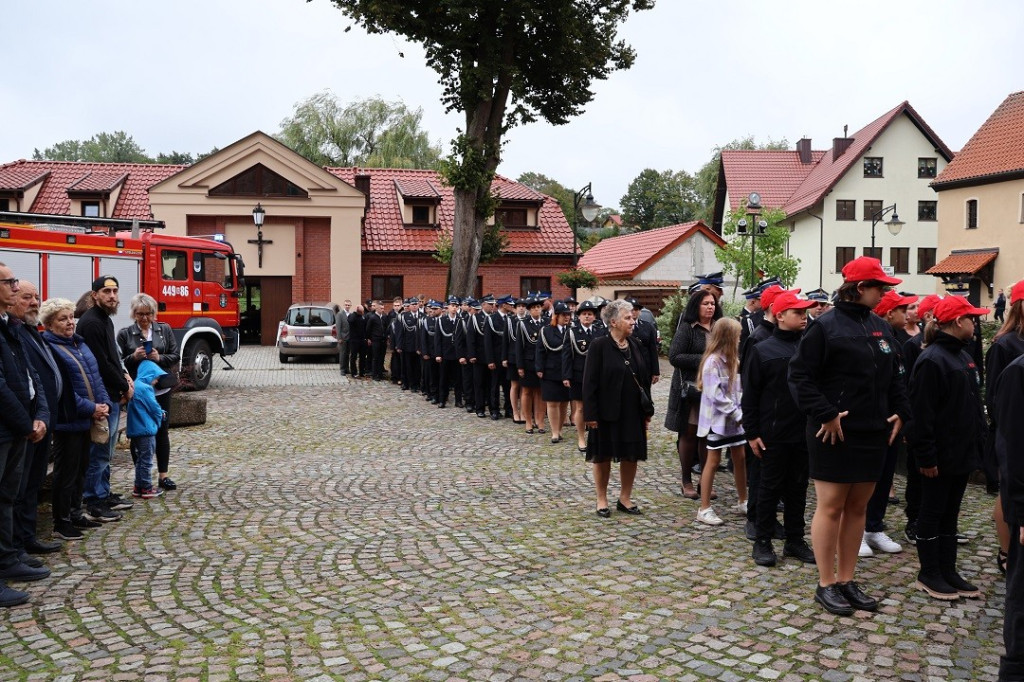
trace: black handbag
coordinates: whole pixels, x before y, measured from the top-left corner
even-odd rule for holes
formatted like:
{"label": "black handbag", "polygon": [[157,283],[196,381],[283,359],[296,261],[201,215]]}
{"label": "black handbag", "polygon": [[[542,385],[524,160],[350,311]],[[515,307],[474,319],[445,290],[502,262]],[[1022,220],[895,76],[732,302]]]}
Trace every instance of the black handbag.
{"label": "black handbag", "polygon": [[681,394],[684,400],[689,403],[699,403],[701,400],[701,396],[702,392],[698,389],[696,382],[683,379],[681,383]]}

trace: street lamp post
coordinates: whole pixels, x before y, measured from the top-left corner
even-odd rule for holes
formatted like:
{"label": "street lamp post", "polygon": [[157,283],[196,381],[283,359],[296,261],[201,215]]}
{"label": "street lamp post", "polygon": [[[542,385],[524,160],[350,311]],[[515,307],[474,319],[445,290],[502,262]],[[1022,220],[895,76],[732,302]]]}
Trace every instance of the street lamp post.
{"label": "street lamp post", "polygon": [[573,204],[574,208],[572,229],[573,235],[573,268],[577,267],[578,259],[578,229],[577,216],[582,215],[587,224],[591,223],[597,216],[602,207],[594,201],[592,193],[592,186],[589,181],[582,189],[575,193]]}
{"label": "street lamp post", "polygon": [[757,282],[756,267],[755,238],[764,234],[767,227],[767,222],[759,218],[761,214],[761,195],[757,192],[752,192],[748,195],[746,209],[747,216],[751,219],[749,225],[750,229],[748,233],[748,223],[746,219],[740,219],[737,224],[737,234],[748,234],[751,241],[751,277],[749,286],[753,286]]}
{"label": "street lamp post", "polygon": [[873,254],[875,247],[875,227],[891,210],[892,214],[891,219],[885,223],[890,233],[894,236],[898,235],[905,223],[899,219],[896,209],[895,202],[893,205],[883,208],[872,215],[871,236],[871,248]]}
{"label": "street lamp post", "polygon": [[262,230],[266,213],[259,202],[252,212],[254,223],[257,228],[257,239],[250,239],[246,242],[256,244],[258,252],[258,267],[262,269],[263,247],[266,244],[272,244],[273,240],[264,240]]}

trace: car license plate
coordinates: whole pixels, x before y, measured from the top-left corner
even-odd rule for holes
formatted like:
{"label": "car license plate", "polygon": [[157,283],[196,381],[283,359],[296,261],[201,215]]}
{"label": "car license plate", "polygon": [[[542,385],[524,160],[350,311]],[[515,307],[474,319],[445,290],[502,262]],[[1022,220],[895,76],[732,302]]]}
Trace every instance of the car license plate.
{"label": "car license plate", "polygon": [[297,341],[304,342],[318,342],[322,341],[322,336],[299,336]]}

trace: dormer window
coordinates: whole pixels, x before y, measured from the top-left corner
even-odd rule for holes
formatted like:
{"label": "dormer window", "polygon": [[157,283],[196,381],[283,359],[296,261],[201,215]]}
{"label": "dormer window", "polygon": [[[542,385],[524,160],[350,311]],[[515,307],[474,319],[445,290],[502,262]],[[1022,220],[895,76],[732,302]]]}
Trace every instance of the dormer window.
{"label": "dormer window", "polygon": [[529,226],[528,219],[528,212],[526,208],[502,208],[495,211],[495,222],[505,228],[524,228]]}
{"label": "dormer window", "polygon": [[422,225],[424,226],[432,224],[431,217],[431,207],[426,205],[412,205],[412,225]]}
{"label": "dormer window", "polygon": [[100,201],[83,201],[81,202],[82,210],[82,217],[100,217]]}

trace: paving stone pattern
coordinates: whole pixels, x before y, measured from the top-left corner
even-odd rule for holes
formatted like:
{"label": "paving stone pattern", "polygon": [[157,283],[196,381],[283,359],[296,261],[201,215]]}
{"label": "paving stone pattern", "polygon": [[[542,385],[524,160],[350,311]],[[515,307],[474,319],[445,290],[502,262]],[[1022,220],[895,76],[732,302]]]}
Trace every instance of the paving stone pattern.
{"label": "paving stone pattern", "polygon": [[[208,424],[172,432],[172,474],[181,488],[154,501],[138,502],[122,521],[96,530],[48,558],[54,576],[29,586],[31,604],[0,612],[0,680],[635,680],[995,680],[1000,652],[1003,595],[988,515],[993,499],[971,485],[961,526],[974,540],[962,550],[963,573],[983,587],[984,599],[943,605],[910,588],[917,568],[913,551],[861,560],[858,576],[873,594],[885,596],[879,614],[831,616],[812,603],[815,569],[788,559],[772,570],[753,566],[739,517],[724,510],[735,498],[727,478],[718,479],[725,525],[714,528],[695,523],[696,503],[678,496],[678,468],[670,434],[660,428],[669,382],[654,387],[658,406],[648,462],[641,465],[635,498],[645,515],[595,517],[590,473],[572,438],[553,446],[546,435],[527,435],[507,420],[496,424],[455,409],[439,410],[389,384],[341,378],[336,364],[304,362],[280,366],[272,349],[248,348],[234,358],[235,372],[217,371],[210,391]],[[127,492],[132,478],[127,452],[119,450],[113,468],[114,488]],[[886,521],[902,529],[902,513],[891,509]]]}

